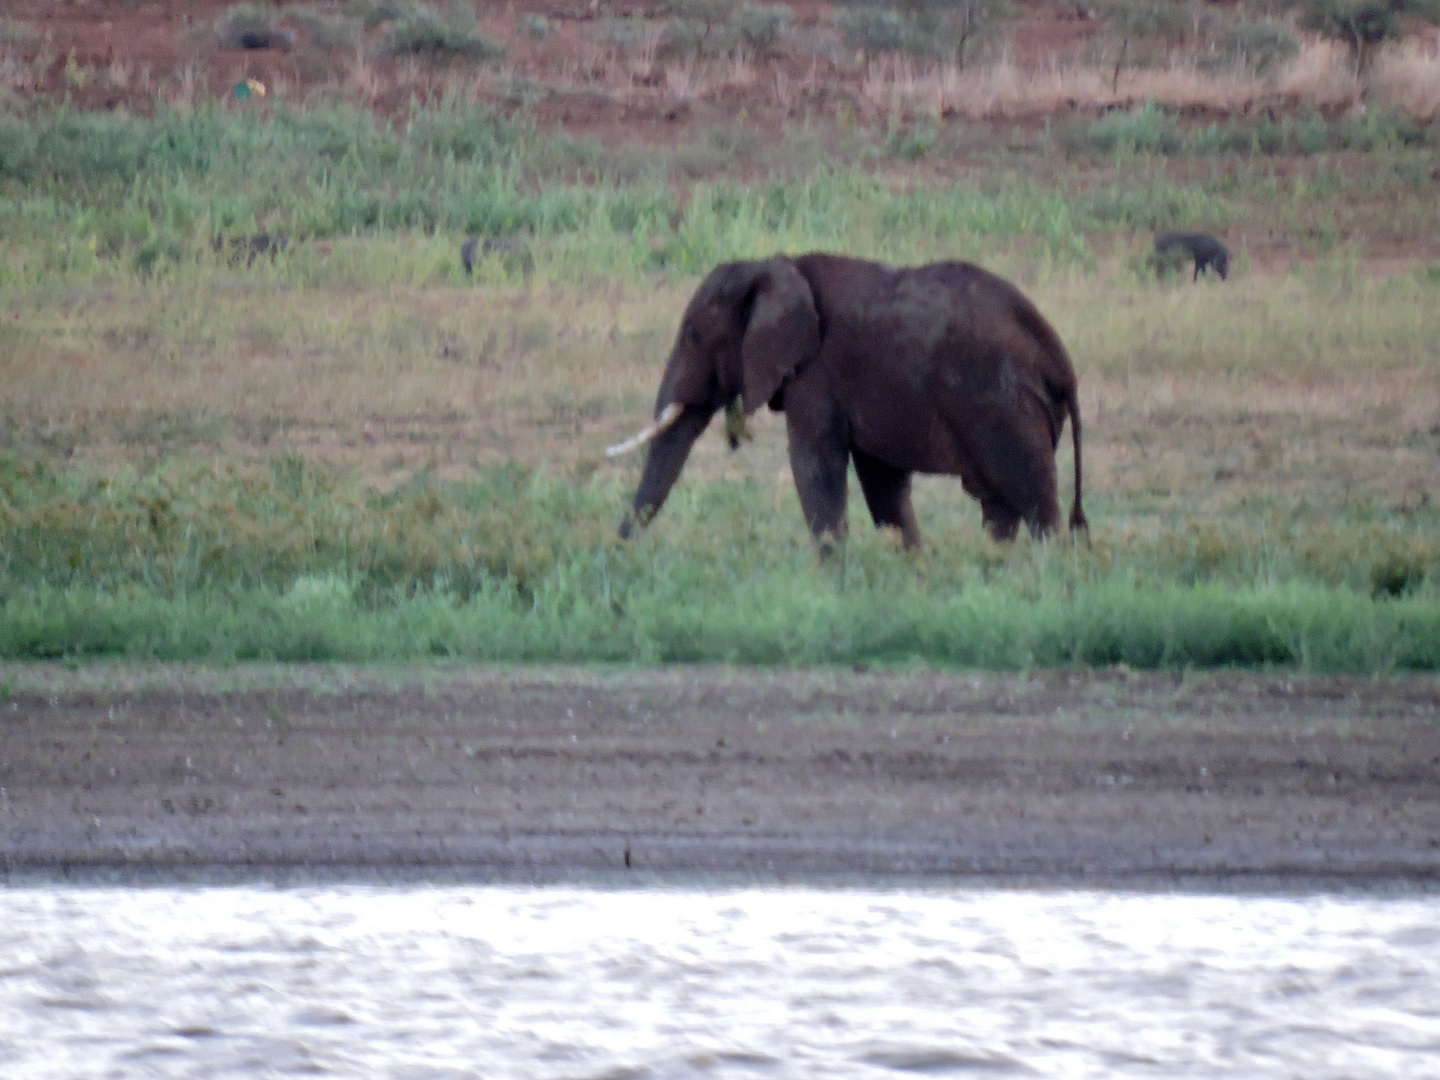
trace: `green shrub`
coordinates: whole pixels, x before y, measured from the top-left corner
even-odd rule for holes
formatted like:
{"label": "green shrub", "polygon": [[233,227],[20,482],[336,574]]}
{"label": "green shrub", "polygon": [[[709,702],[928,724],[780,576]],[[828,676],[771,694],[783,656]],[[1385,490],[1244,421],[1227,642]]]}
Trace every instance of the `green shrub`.
{"label": "green shrub", "polygon": [[1090,190],[1076,199],[1076,210],[1085,224],[1096,223],[1104,226],[1156,230],[1192,224],[1223,224],[1228,220],[1229,208],[1224,199],[1196,186],[1175,184],[1158,176],[1147,185],[1128,186],[1114,183]]}
{"label": "green shrub", "polygon": [[305,7],[299,7],[286,10],[286,17],[307,33],[312,46],[323,50],[354,49],[360,42],[360,27],[356,21],[343,15],[330,15]]}
{"label": "green shrub", "polygon": [[342,10],[345,17],[357,20],[367,29],[371,29],[385,22],[403,18],[414,7],[413,0],[346,0]]}
{"label": "green shrub", "polygon": [[1087,125],[1069,124],[1055,126],[1055,139],[1068,153],[1096,155],[1119,151],[1151,153],[1168,156],[1232,153],[1274,155],[1291,153],[1311,155],[1338,150],[1371,151],[1433,145],[1439,142],[1440,124],[1425,125],[1392,109],[1376,107],[1359,116],[1347,116],[1330,122],[1319,114],[1293,116],[1242,118],[1183,130],[1173,115],[1150,101],[1134,112],[1115,111]]}
{"label": "green shrub", "polygon": [[739,35],[730,20],[731,11],[728,5],[707,0],[688,0],[671,4],[677,16],[668,23],[663,34],[662,47],[667,54],[714,56],[726,55],[739,43]]}
{"label": "green shrub", "polygon": [[503,48],[490,41],[476,30],[472,10],[459,5],[453,6],[448,14],[443,14],[429,4],[415,2],[402,12],[385,31],[377,47],[378,54],[385,56],[420,56],[433,60],[461,60],[480,62],[496,60],[505,54]]}
{"label": "green shrub", "polygon": [[838,20],[844,43],[850,48],[870,56],[885,52],[910,52],[923,44],[918,31],[911,22],[895,11],[882,7],[866,5],[842,11]]}
{"label": "green shrub", "polygon": [[466,162],[474,160],[489,164],[503,163],[517,147],[533,137],[529,126],[503,117],[488,107],[462,99],[448,97],[432,107],[412,112],[404,128],[405,143],[424,153],[440,157],[453,156],[455,160]]}
{"label": "green shrub", "polygon": [[537,40],[542,40],[549,36],[551,29],[551,25],[545,16],[533,13],[529,13],[522,16],[519,24],[521,29],[528,36]]}
{"label": "green shrub", "polygon": [[1158,153],[1172,155],[1181,151],[1183,144],[1174,119],[1152,101],[1148,101],[1136,112],[1113,112],[1093,123],[1088,130],[1088,142],[1093,151],[1100,153],[1112,153],[1118,151]]}
{"label": "green shrub", "polygon": [[838,19],[845,45],[870,57],[882,52],[902,52],[920,56],[952,59],[963,66],[971,47],[989,33],[998,17],[1010,10],[1004,0],[899,0],[893,3],[879,3],[874,0],[852,0]]}
{"label": "green shrub", "polygon": [[1171,248],[1163,252],[1157,250],[1151,245],[1145,249],[1142,259],[1130,261],[1132,268],[1136,270],[1138,276],[1144,277],[1153,275],[1165,279],[1172,280],[1188,277],[1192,263],[1191,258],[1187,252],[1180,248]]}
{"label": "green shrub", "polygon": [[624,17],[606,17],[596,21],[589,33],[591,38],[599,43],[613,48],[623,55],[631,55],[638,49],[646,47],[655,40],[655,32],[649,22],[641,18],[628,16]]}
{"label": "green shrub", "polygon": [[1435,143],[1435,127],[1424,125],[1404,114],[1383,107],[1367,110],[1363,115],[1345,117],[1335,123],[1333,141],[1336,148],[1369,152],[1373,150],[1403,146],[1421,146]]}
{"label": "green shrub", "polygon": [[81,112],[64,108],[32,118],[0,116],[0,181],[15,180],[26,184],[61,183],[85,183],[92,186],[113,179],[127,184],[154,158],[154,126],[141,118],[123,114]]}
{"label": "green shrub", "polygon": [[171,229],[152,229],[138,245],[133,256],[133,266],[140,275],[148,277],[167,265],[179,263],[186,256],[186,245],[182,237]]}
{"label": "green shrub", "polygon": [[925,157],[935,145],[938,139],[938,133],[934,124],[927,121],[921,121],[913,124],[893,124],[887,134],[886,141],[887,152],[892,156],[914,161]]}
{"label": "green shrub", "polygon": [[1419,589],[1426,577],[1426,555],[1415,545],[1404,545],[1391,540],[1375,558],[1371,567],[1370,581],[1372,596],[1395,598],[1411,594]]}
{"label": "green shrub", "polygon": [[1286,26],[1272,19],[1254,22],[1243,22],[1232,27],[1221,40],[1221,49],[1228,56],[1236,57],[1245,65],[1259,73],[1264,73],[1298,55],[1300,42]]}
{"label": "green shrub", "polygon": [[733,19],[733,24],[736,34],[747,52],[753,56],[764,57],[772,54],[789,28],[792,20],[792,13],[788,5],[755,3],[748,1],[741,4]]}

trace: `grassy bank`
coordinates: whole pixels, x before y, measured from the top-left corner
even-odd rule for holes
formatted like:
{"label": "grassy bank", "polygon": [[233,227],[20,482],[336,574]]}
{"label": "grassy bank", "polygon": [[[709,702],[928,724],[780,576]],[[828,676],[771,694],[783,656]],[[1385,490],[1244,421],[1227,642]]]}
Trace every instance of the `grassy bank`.
{"label": "grassy bank", "polygon": [[[1440,278],[1430,261],[1370,255],[1364,236],[1432,232],[1437,219],[1427,135],[1379,134],[1364,156],[1324,150],[1316,128],[1281,127],[1311,148],[1277,164],[1264,148],[1178,131],[1154,110],[1002,151],[911,153],[912,129],[796,130],[785,148],[749,145],[719,127],[699,146],[640,151],[580,143],[454,100],[387,124],[341,105],[244,111],[212,105],[140,116],[52,113],[3,120],[0,173],[0,656],[204,659],[727,661],[759,663],[1262,665],[1365,672],[1440,666],[1440,356]],[[762,411],[740,453],[707,434],[661,519],[635,544],[613,538],[639,464],[599,453],[646,417],[677,316],[699,275],[720,259],[819,248],[900,262],[967,256],[1017,280],[1058,328],[1080,372],[1091,543],[992,545],[955,480],[923,478],[915,491],[925,548],[908,555],[871,529],[856,496],[845,559],[817,566],[788,473],[782,419]],[[1143,262],[1152,227],[1222,226],[1236,254],[1228,283],[1158,280]],[[284,230],[289,249],[249,264],[212,249],[212,238]],[[518,239],[463,278],[457,240],[468,231]],[[1358,140],[1358,118],[1324,130]]]}
{"label": "grassy bank", "polygon": [[485,660],[794,663],[908,663],[1014,668],[1037,665],[1126,663],[1135,666],[1284,665],[1322,671],[1429,669],[1440,665],[1440,553],[1431,523],[1406,530],[1360,521],[1319,529],[1201,525],[1141,533],[1101,524],[1090,543],[993,545],[960,506],[928,500],[935,537],[920,556],[904,554],[852,512],[853,537],[843,560],[818,566],[797,514],[752,483],[719,480],[685,487],[659,522],[636,543],[617,544],[612,532],[626,493],[617,483],[576,484],[511,467],[459,484],[422,477],[384,496],[289,458],[263,476],[225,478],[180,468],[99,481],[8,465],[0,521],[0,655],[12,658],[114,655],[153,659],[408,660],[439,656]]}

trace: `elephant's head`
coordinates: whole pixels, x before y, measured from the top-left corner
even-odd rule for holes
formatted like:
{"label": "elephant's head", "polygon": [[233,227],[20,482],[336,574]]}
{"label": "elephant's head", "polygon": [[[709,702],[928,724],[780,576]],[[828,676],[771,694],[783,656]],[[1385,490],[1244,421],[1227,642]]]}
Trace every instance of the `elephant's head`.
{"label": "elephant's head", "polygon": [[629,536],[636,522],[643,526],[658,512],[681,470],[693,444],[717,411],[739,399],[747,416],[777,396],[786,378],[815,355],[819,347],[819,321],[810,285],[788,259],[776,258],[766,261],[730,263],[719,266],[706,277],[687,306],[662,379],[655,406],[655,422],[631,440],[610,449],[613,454],[650,442],[642,478],[631,509],[619,529],[622,539]]}

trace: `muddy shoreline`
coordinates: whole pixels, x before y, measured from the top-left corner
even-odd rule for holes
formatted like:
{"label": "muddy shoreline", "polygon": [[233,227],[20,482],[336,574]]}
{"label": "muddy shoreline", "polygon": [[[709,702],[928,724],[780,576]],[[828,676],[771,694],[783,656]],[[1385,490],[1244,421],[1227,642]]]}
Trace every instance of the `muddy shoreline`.
{"label": "muddy shoreline", "polygon": [[751,671],[738,669],[580,670],[96,667],[8,666],[0,708],[0,879],[11,881],[583,880],[620,885],[686,877],[856,882],[886,878],[1139,886],[1204,883],[1226,888],[1440,883],[1440,681],[1432,677],[1375,678],[1055,672],[1024,675]]}

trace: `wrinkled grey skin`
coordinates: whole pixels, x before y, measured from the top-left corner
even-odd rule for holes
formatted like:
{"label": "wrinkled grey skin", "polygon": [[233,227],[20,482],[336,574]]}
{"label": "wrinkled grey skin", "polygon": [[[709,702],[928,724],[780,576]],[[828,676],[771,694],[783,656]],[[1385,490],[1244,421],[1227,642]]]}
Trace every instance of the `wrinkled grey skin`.
{"label": "wrinkled grey skin", "polygon": [[1156,252],[1163,255],[1176,250],[1181,251],[1194,260],[1194,272],[1191,282],[1198,281],[1198,274],[1208,267],[1213,268],[1224,281],[1228,275],[1228,263],[1230,252],[1216,237],[1206,233],[1167,232],[1156,235],[1154,242]]}
{"label": "wrinkled grey skin", "polygon": [[622,539],[652,519],[662,506],[695,442],[717,412],[737,402],[746,416],[764,404],[785,414],[792,471],[806,521],[824,551],[845,537],[846,483],[852,460],[874,524],[898,528],[908,548],[921,539],[909,491],[914,472],[959,476],[965,490],[980,501],[986,525],[997,539],[1012,539],[1022,522],[1036,536],[1053,532],[1061,522],[1054,454],[1066,419],[1070,419],[1075,453],[1075,497],[1069,525],[1082,529],[1080,417],[1075,373],[1062,343],[1040,313],[1012,284],[973,265],[957,261],[902,269],[844,257],[814,254],[720,265],[705,278],[687,307],[656,396],[656,418],[673,402],[685,407],[678,420],[651,442],[633,505],[619,528]]}

